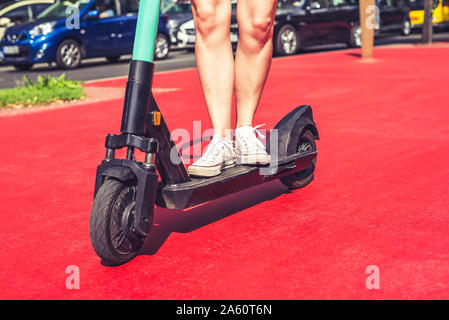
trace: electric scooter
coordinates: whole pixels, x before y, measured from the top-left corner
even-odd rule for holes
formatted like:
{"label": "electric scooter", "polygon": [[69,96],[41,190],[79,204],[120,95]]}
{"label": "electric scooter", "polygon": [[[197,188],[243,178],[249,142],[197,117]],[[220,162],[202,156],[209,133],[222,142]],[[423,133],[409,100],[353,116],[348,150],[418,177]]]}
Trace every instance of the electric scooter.
{"label": "electric scooter", "polygon": [[[277,179],[291,189],[301,188],[313,181],[317,155],[316,141],[319,137],[310,106],[303,105],[293,110],[282,119],[271,132],[267,148],[272,160],[269,166],[262,167],[238,164],[234,167],[226,169],[219,176],[208,178],[190,177],[152,93],[152,83],[154,72],[153,56],[158,26],[160,0],[141,0],[139,9],[134,46],[125,96],[120,135],[109,134],[105,139],[106,156],[97,169],[93,204],[90,220],[90,237],[94,248],[104,265],[115,266],[124,264],[136,257],[144,241],[150,238],[155,205],[170,209],[182,209],[189,208],[262,183]],[[120,159],[116,157],[116,150],[126,148],[126,158]],[[138,149],[145,154],[144,161],[140,162],[136,160],[135,153]]]}

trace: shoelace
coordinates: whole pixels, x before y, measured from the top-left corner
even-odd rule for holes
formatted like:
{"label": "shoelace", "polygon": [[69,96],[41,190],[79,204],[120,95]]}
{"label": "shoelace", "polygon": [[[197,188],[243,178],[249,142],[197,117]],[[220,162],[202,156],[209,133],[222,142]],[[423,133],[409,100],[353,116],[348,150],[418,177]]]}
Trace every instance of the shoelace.
{"label": "shoelace", "polygon": [[261,149],[265,150],[265,148],[264,144],[256,137],[259,136],[263,139],[265,139],[266,136],[258,129],[260,128],[264,126],[265,126],[265,124],[261,124],[251,128],[251,134],[254,134],[255,139],[251,139],[245,136],[244,136],[247,148],[248,147],[249,147],[248,139],[249,140],[256,143],[256,149]]}
{"label": "shoelace", "polygon": [[212,160],[215,161],[220,155],[221,149],[219,146],[220,142],[221,143],[226,147],[231,155],[231,156],[235,153],[235,149],[234,142],[228,141],[228,140],[221,137],[219,138],[213,138],[211,142],[207,148],[207,149],[199,161],[206,162],[206,159],[210,161],[209,157],[212,156]]}

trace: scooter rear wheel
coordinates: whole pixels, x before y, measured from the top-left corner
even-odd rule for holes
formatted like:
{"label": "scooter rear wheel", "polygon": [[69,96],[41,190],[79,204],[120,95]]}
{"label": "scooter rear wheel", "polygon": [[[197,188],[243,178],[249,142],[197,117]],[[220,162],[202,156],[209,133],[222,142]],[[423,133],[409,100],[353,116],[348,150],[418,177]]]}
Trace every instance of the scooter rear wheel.
{"label": "scooter rear wheel", "polygon": [[[300,171],[292,175],[280,178],[280,181],[290,189],[297,189],[302,188],[306,186],[312,182],[314,178],[314,172],[316,164],[316,157],[312,163],[312,167]],[[315,138],[312,132],[306,129],[301,135],[298,140],[297,153],[311,152],[316,151],[316,143]]]}
{"label": "scooter rear wheel", "polygon": [[92,244],[97,254],[102,260],[103,264],[109,266],[116,266],[124,264],[135,258],[144,240],[132,232],[134,213],[136,189],[136,182],[134,181],[125,183],[112,178],[107,178],[96,194],[91,212],[90,223],[90,236]]}

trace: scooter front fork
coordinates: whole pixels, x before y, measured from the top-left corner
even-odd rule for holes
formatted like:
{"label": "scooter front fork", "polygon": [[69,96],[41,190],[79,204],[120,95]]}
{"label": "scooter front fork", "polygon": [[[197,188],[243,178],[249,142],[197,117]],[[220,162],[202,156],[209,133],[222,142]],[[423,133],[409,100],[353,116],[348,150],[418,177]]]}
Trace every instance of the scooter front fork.
{"label": "scooter front fork", "polygon": [[[125,184],[131,184],[136,186],[134,213],[131,220],[127,217],[126,225],[130,227],[130,231],[134,234],[140,237],[144,237],[148,235],[152,223],[156,198],[158,182],[158,175],[156,170],[155,159],[158,145],[156,139],[150,139],[151,143],[145,151],[145,162],[138,162],[134,160],[134,146],[119,144],[114,143],[127,137],[132,140],[129,135],[119,135],[121,136],[108,135],[106,142],[106,156],[102,163],[98,166],[97,170],[95,188],[95,196],[106,178],[113,178],[118,180]],[[115,150],[123,147],[127,147],[127,159],[115,159]]]}

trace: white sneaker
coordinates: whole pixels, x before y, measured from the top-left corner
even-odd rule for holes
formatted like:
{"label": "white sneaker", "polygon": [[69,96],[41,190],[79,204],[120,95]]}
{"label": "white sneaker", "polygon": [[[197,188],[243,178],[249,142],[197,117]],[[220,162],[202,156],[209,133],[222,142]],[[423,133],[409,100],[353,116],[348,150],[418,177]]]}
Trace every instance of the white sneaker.
{"label": "white sneaker", "polygon": [[242,164],[255,164],[262,165],[269,164],[271,159],[270,155],[266,151],[265,147],[261,141],[257,138],[256,133],[263,138],[266,138],[257,129],[264,125],[260,125],[255,127],[247,126],[241,127],[236,129],[235,131],[237,154],[238,162]]}
{"label": "white sneaker", "polygon": [[214,135],[211,141],[202,157],[197,161],[188,167],[188,173],[193,176],[210,177],[216,176],[220,174],[222,170],[236,165],[236,158],[234,149],[232,141],[218,135]]}

